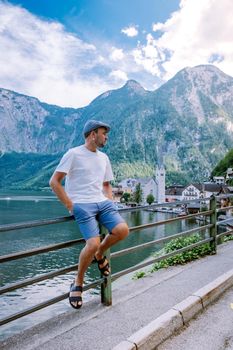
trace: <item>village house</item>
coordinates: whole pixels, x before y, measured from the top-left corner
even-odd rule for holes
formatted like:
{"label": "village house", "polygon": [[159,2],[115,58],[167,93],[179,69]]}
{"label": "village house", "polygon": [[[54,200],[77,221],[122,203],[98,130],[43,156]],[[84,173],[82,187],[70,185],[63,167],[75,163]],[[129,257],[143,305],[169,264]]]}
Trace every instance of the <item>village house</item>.
{"label": "village house", "polygon": [[120,187],[114,187],[112,188],[113,200],[115,202],[120,202],[120,200],[124,192],[123,191]]}
{"label": "village house", "polygon": [[[185,212],[189,214],[199,213],[205,205],[206,206],[208,201],[205,201],[205,198],[209,198],[212,195],[225,194],[230,193],[230,189],[225,185],[215,183],[211,183],[195,184],[195,183],[184,187],[182,186],[171,186],[166,189],[166,202],[181,201],[187,201],[195,199],[204,199],[200,202],[192,202],[185,204]],[[222,206],[222,203],[219,205]]]}
{"label": "village house", "polygon": [[181,185],[175,185],[173,186],[169,186],[165,191],[165,200],[166,202],[170,202],[181,201],[182,199],[182,194],[185,187]]}
{"label": "village house", "polygon": [[166,193],[166,201],[169,202],[175,201],[190,200],[210,197],[212,195],[216,195],[222,193],[230,193],[230,191],[226,185],[223,185],[215,183],[207,183],[197,184],[193,183],[195,184],[191,184],[184,187],[180,186],[171,186],[167,188]]}
{"label": "village house", "polygon": [[[204,196],[204,184],[191,184],[187,186],[186,186],[183,191],[182,194],[182,200],[189,200],[203,198]],[[206,195],[205,197],[207,197]]]}
{"label": "village house", "polygon": [[224,176],[214,176],[213,178],[213,182],[217,184],[225,184],[225,180]]}
{"label": "village house", "polygon": [[137,181],[137,179],[132,178],[129,178],[125,179],[120,182],[119,182],[118,186],[123,192],[123,193],[127,192],[125,193],[131,193],[129,194],[133,193],[136,187]]}
{"label": "village house", "polygon": [[230,192],[227,186],[223,184],[211,183],[205,183],[201,184],[194,184],[186,187],[186,196],[188,191],[189,192],[188,196],[184,197],[184,199],[194,199],[197,197],[191,198],[190,197],[190,193],[192,197],[192,192],[189,191],[190,187],[191,186],[192,186],[197,189],[193,191],[199,196],[196,198],[208,198],[212,195],[225,194]]}

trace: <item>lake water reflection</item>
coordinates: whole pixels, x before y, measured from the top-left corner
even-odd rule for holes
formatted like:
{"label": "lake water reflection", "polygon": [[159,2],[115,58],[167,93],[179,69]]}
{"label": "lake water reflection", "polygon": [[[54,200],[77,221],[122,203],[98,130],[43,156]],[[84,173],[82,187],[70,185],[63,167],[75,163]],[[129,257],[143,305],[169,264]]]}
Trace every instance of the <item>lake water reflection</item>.
{"label": "lake water reflection", "polygon": [[[11,193],[0,193],[0,225],[42,219],[54,218],[67,215],[67,211],[55,197],[49,192],[17,192]],[[71,222],[1,233],[1,256],[15,252],[27,250],[82,237],[75,222]],[[78,245],[73,247],[1,264],[1,286],[19,281],[77,263],[78,257],[82,246]],[[65,275],[14,291],[6,294],[2,297],[1,318],[17,312],[38,303],[68,291],[70,283],[73,279],[74,273]],[[147,242],[195,227],[197,222],[184,220],[178,222],[142,230],[131,233],[126,240],[117,244],[112,250],[113,252]],[[42,321],[59,313],[71,309],[66,300],[21,319],[3,327],[2,337],[6,337],[20,330]],[[112,260],[112,273],[116,272],[142,262],[155,252],[155,247],[150,247]],[[174,214],[143,211],[121,213],[130,227],[166,219]],[[90,282],[100,276],[96,266],[91,266],[87,272],[86,283]],[[88,293],[84,293],[84,302],[93,297],[98,292],[94,290]],[[159,246],[157,250],[163,247]]]}

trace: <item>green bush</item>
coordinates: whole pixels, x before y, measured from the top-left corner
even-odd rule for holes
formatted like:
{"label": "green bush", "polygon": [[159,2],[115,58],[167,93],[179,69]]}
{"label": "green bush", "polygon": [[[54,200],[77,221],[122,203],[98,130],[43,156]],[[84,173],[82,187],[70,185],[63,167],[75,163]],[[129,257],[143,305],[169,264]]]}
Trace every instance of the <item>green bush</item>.
{"label": "green bush", "polygon": [[[172,266],[180,264],[182,265],[186,263],[213,253],[210,247],[209,243],[204,243],[203,245],[193,248],[188,251],[183,252],[166,259],[160,261],[153,264],[152,268],[150,272],[154,272],[162,268],[166,268]],[[172,240],[166,244],[163,249],[153,255],[156,257],[161,256],[172,252],[188,246],[195,243],[199,242],[202,238],[199,234],[195,234],[187,237],[180,237]],[[139,271],[134,274],[133,279],[138,279],[143,277],[147,274],[143,271]],[[233,235],[225,237],[226,241],[227,240],[233,239]]]}
{"label": "green bush", "polygon": [[[180,264],[184,264],[191,261],[212,253],[209,243],[206,243],[202,245],[191,249],[168,258],[155,263],[152,268],[151,272],[157,271],[158,269]],[[163,254],[167,254],[195,243],[201,240],[201,236],[199,234],[195,234],[188,237],[181,237],[172,240],[165,245],[162,251]],[[158,256],[158,253],[155,255]],[[160,254],[161,256],[161,251]]]}

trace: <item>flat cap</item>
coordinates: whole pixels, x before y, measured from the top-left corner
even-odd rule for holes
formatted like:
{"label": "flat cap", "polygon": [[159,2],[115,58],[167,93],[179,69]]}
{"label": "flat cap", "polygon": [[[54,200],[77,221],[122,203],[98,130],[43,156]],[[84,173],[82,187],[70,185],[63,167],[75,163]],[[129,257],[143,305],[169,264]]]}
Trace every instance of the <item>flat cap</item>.
{"label": "flat cap", "polygon": [[85,124],[83,130],[83,134],[84,136],[88,133],[101,127],[103,127],[107,129],[107,131],[110,131],[110,126],[107,124],[100,121],[94,120],[88,120]]}

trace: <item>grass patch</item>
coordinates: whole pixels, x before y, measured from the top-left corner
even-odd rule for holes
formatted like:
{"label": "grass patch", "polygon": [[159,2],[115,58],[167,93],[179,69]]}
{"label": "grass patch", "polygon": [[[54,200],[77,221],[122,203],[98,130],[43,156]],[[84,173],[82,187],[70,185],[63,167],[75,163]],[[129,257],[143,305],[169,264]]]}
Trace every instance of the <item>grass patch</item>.
{"label": "grass patch", "polygon": [[146,272],[142,271],[137,271],[133,276],[133,278],[131,279],[137,280],[135,279],[139,279],[145,276],[146,276]]}
{"label": "grass patch", "polygon": [[229,235],[224,237],[224,242],[226,242],[232,240],[233,240],[233,235]]}

